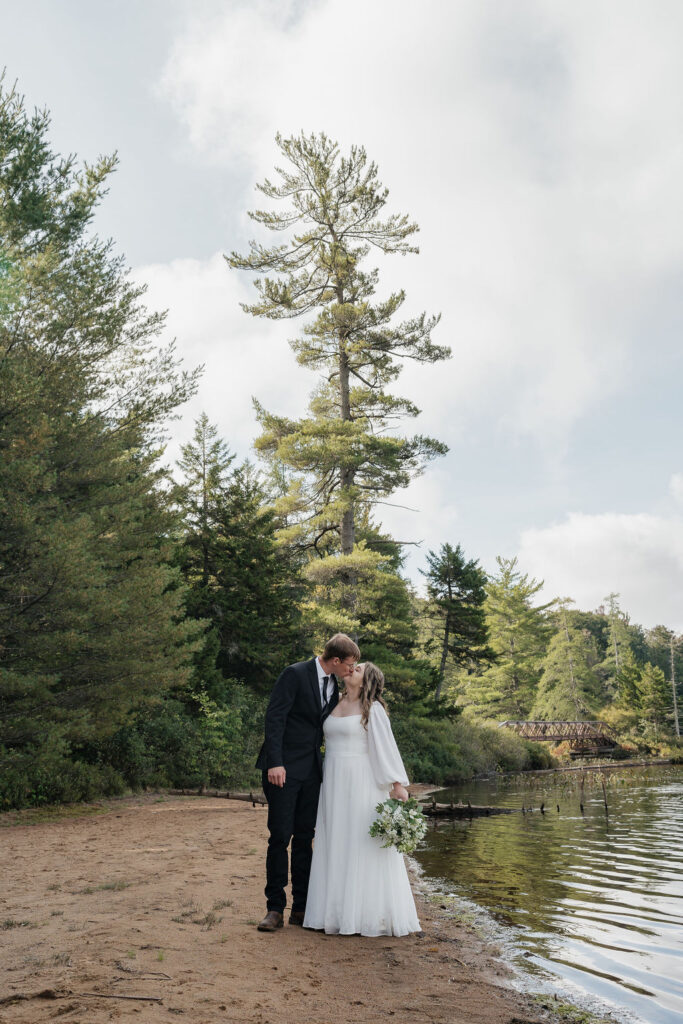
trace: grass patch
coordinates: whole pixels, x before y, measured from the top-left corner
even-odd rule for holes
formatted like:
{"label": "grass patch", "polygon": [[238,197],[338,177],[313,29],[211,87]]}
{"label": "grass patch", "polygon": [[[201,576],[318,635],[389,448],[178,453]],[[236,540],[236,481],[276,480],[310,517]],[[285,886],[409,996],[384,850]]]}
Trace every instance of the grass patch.
{"label": "grass patch", "polygon": [[228,899],[229,900],[219,900],[215,901],[212,907],[212,911],[218,911],[227,908],[231,907],[233,905],[233,901]]}
{"label": "grass patch", "polygon": [[554,1019],[561,1024],[614,1024],[613,1019],[600,1016],[570,1004],[562,1002],[546,994],[537,994],[532,998],[540,1007],[554,1015]]}
{"label": "grass patch", "polygon": [[156,958],[157,962],[163,962],[165,959],[165,954],[164,950],[159,950]]}
{"label": "grass patch", "polygon": [[181,905],[186,908],[182,913],[171,918],[175,923],[189,923],[200,925],[203,930],[210,930],[223,919],[216,914],[216,910],[228,905],[227,901],[217,901],[214,905],[213,909],[204,913],[194,897],[188,897]]}
{"label": "grass patch", "polygon": [[136,951],[132,950],[128,950],[126,955],[128,959],[136,959],[137,954]]}
{"label": "grass patch", "polygon": [[17,825],[33,825],[59,821],[91,817],[103,814],[110,810],[110,805],[94,804],[70,804],[66,805],[48,805],[40,807],[0,813],[0,827],[11,827]]}
{"label": "grass patch", "polygon": [[103,883],[97,886],[97,890],[121,891],[129,887],[133,883],[121,880],[117,880],[111,882]]}
{"label": "grass patch", "polygon": [[0,922],[0,928],[3,930],[9,930],[15,928],[28,927],[32,926],[30,921],[26,920],[19,921],[11,918],[7,918]]}
{"label": "grass patch", "polygon": [[203,918],[194,919],[193,923],[200,924],[203,930],[209,930],[222,921],[222,917],[217,916],[214,911],[208,911]]}

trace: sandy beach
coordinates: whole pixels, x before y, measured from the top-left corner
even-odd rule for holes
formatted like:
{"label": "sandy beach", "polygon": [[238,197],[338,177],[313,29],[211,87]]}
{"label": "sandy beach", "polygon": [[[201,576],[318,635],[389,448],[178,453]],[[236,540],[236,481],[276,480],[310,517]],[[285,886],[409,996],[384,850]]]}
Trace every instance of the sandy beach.
{"label": "sandy beach", "polygon": [[227,799],[149,795],[106,802],[40,822],[37,814],[3,815],[0,833],[2,884],[0,891],[0,1022],[30,1024],[58,1020],[66,1024],[102,1024],[107,1021],[180,1022],[199,1024],[227,1021],[283,1024],[393,1021],[398,1024],[426,1021],[455,1024],[519,1024],[542,1019],[536,1007],[512,987],[509,970],[471,929],[446,916],[435,902],[418,891],[418,906],[424,931],[422,937],[378,938],[328,936],[289,926],[274,934],[259,933],[254,926],[263,913],[266,808]]}

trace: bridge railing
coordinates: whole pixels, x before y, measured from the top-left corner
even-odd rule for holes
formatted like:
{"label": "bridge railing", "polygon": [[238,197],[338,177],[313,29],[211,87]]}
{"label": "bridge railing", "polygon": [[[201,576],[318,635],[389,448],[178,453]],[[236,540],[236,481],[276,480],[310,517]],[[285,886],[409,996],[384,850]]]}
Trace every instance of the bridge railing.
{"label": "bridge railing", "polygon": [[508,720],[500,723],[500,727],[506,727],[512,729],[524,738],[558,742],[568,741],[573,744],[579,742],[611,744],[616,744],[616,734],[614,730],[608,723],[601,721],[545,721],[541,720],[529,721],[520,721]]}

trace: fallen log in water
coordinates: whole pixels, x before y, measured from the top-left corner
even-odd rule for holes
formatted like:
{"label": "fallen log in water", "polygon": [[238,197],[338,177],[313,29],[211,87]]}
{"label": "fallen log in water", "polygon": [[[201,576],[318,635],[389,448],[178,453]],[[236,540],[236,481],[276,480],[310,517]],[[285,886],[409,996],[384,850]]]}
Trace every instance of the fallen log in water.
{"label": "fallen log in water", "polygon": [[522,808],[505,808],[501,807],[464,804],[460,803],[437,804],[434,800],[424,801],[422,810],[425,816],[462,818],[466,817],[485,816],[518,812]]}

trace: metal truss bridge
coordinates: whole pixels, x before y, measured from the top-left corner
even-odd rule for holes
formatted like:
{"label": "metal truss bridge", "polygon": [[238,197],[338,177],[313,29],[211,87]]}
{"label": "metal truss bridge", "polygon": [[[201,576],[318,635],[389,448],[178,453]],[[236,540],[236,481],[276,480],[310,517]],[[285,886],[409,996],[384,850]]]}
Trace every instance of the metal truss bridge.
{"label": "metal truss bridge", "polygon": [[512,721],[501,722],[501,727],[512,729],[524,738],[537,741],[558,743],[567,741],[573,750],[580,749],[600,749],[617,747],[618,743],[614,730],[607,723],[600,721]]}

